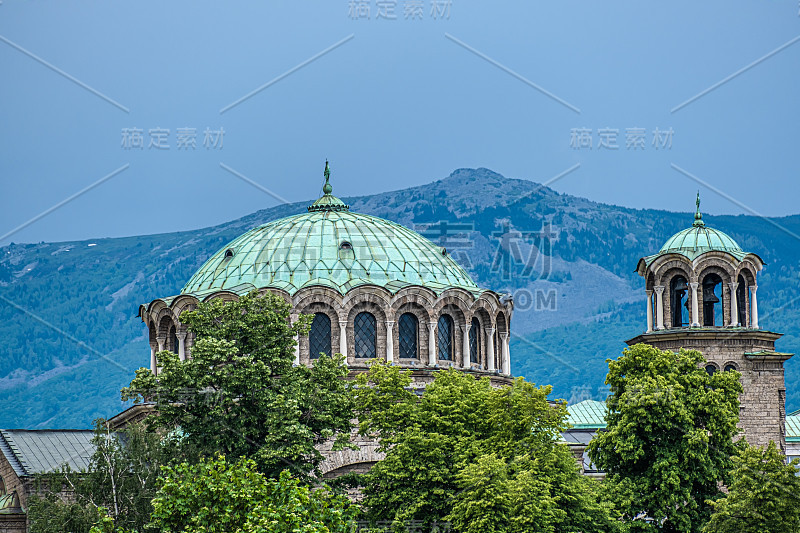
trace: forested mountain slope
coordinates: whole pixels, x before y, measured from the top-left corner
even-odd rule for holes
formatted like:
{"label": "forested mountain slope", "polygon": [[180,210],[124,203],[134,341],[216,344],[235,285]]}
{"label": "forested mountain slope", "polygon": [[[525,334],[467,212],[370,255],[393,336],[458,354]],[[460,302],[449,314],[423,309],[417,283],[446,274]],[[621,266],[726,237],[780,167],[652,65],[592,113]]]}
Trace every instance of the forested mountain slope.
{"label": "forested mountain slope", "polygon": [[[345,198],[353,210],[390,219],[415,229],[446,247],[481,286],[515,295],[516,308],[512,324],[512,369],[537,383],[553,383],[555,396],[575,400],[604,397],[605,359],[616,357],[627,339],[645,330],[643,281],[633,271],[639,257],[655,253],[672,234],[691,225],[694,191],[686,191],[686,213],[628,209],[561,194],[530,181],[506,178],[486,169],[459,169],[448,177],[427,185],[365,197]],[[304,211],[309,202],[277,206],[216,227],[178,233],[60,243],[14,244],[0,249],[0,403],[0,428],[90,427],[93,417],[113,415],[122,408],[117,391],[129,382],[136,368],[150,365],[144,326],[136,316],[139,304],[176,293],[210,255],[247,229],[274,219]],[[800,234],[800,215],[767,220],[751,216],[704,216],[706,224],[731,235],[744,249],[759,254],[768,265],[760,276],[758,296],[762,327],[787,334],[777,343],[780,351],[800,352],[800,242],[792,234]],[[787,364],[787,409],[800,409],[800,356]]]}

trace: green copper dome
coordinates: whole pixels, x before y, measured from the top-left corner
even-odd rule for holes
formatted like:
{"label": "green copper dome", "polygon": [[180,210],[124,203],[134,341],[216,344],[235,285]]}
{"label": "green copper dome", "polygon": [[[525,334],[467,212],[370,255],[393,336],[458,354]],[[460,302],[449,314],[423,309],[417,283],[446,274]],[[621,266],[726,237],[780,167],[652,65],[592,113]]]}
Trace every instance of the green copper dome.
{"label": "green copper dome", "polygon": [[692,226],[675,234],[667,240],[658,253],[642,259],[646,264],[650,264],[657,258],[665,254],[674,253],[680,254],[691,260],[707,252],[714,251],[726,252],[741,260],[746,254],[732,238],[723,232],[707,227],[703,221],[699,207],[700,201],[698,192],[696,204],[697,208]]}
{"label": "green copper dome", "polygon": [[191,278],[181,292],[201,296],[221,290],[243,293],[253,289],[268,287],[286,290],[290,295],[307,286],[324,286],[332,288],[343,294],[359,285],[369,284],[384,287],[393,293],[407,285],[423,285],[438,293],[449,287],[460,287],[475,293],[482,292],[463,269],[439,246],[404,226],[376,217],[350,212],[348,206],[331,194],[332,188],[328,182],[329,172],[326,164],[325,195],[308,207],[308,212],[273,221],[248,231],[215,253]]}
{"label": "green copper dome", "polygon": [[698,191],[696,202],[696,210],[693,226],[674,235],[662,246],[659,254],[670,253],[680,253],[692,259],[697,256],[709,251],[723,251],[736,255],[743,254],[742,250],[734,240],[723,232],[706,227],[700,212],[700,198]]}
{"label": "green copper dome", "polygon": [[662,246],[660,253],[678,252],[683,254],[692,253],[698,254],[708,251],[743,252],[736,242],[726,234],[717,230],[703,226],[693,226],[674,235]]}

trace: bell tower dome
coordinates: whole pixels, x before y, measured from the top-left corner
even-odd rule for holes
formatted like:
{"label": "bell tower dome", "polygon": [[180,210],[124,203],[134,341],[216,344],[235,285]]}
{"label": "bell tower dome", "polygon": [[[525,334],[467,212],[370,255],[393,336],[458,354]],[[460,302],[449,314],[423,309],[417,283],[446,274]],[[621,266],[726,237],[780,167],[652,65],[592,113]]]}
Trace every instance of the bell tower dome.
{"label": "bell tower dome", "polygon": [[757,298],[757,275],[765,265],[759,256],[745,251],[727,234],[707,226],[702,218],[698,192],[694,221],[690,227],[673,235],[656,254],[640,258],[635,271],[645,279],[647,326],[645,333],[627,341],[628,345],[646,343],[663,350],[695,349],[701,352],[707,361],[705,368],[709,373],[734,370],[740,372],[744,391],[740,399],[740,426],[750,444],[766,446],[771,440],[785,450],[785,388],[783,363],[793,354],[775,352],[774,343],[782,334],[760,329]]}

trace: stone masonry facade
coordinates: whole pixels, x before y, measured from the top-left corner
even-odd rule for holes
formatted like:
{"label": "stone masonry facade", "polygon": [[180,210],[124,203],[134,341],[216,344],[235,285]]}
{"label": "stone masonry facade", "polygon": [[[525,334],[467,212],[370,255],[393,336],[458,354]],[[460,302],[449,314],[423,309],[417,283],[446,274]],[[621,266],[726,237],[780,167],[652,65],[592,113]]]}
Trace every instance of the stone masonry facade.
{"label": "stone masonry facade", "polygon": [[662,350],[678,351],[682,348],[700,351],[708,362],[717,371],[733,368],[741,373],[741,383],[744,391],[740,397],[740,419],[739,426],[748,442],[753,445],[766,446],[772,441],[785,451],[785,387],[783,363],[791,356],[774,352],[774,342],[782,335],[764,330],[694,329],[675,329],[643,334],[626,342],[630,344],[645,343]]}

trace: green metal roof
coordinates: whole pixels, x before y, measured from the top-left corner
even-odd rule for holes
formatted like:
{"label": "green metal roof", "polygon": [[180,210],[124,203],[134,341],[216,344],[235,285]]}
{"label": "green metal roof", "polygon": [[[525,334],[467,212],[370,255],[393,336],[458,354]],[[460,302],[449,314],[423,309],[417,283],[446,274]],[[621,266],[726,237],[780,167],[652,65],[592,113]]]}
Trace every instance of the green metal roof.
{"label": "green metal roof", "polygon": [[68,464],[72,470],[78,471],[87,470],[92,455],[95,449],[92,440],[95,433],[91,430],[0,430],[0,450],[5,456],[12,468],[18,476],[25,476],[57,470],[64,464]]}
{"label": "green metal roof", "polygon": [[786,442],[800,442],[800,415],[791,415],[786,417]]}
{"label": "green metal roof", "polygon": [[733,239],[722,231],[707,227],[703,221],[699,208],[700,202],[698,192],[697,207],[692,226],[675,234],[667,240],[658,253],[644,258],[644,262],[648,265],[662,255],[673,253],[681,254],[691,260],[705,253],[712,251],[719,251],[726,252],[741,260],[747,255]]}
{"label": "green metal roof", "polygon": [[708,227],[704,226],[694,226],[677,233],[670,238],[662,247],[659,253],[677,252],[692,258],[708,251],[725,251],[743,257],[745,254],[736,242],[726,234],[720,231]]}
{"label": "green metal roof", "polygon": [[404,226],[377,217],[349,212],[349,206],[331,194],[332,188],[328,182],[329,172],[326,161],[326,182],[323,190],[325,194],[308,208],[308,213],[299,214],[268,223],[248,231],[219,250],[192,276],[180,293],[199,297],[221,290],[243,293],[256,288],[270,287],[286,290],[290,295],[307,286],[327,286],[343,294],[357,285],[371,284],[383,287],[393,293],[406,285],[423,285],[438,293],[447,288],[458,287],[477,293],[483,292],[444,249]]}
{"label": "green metal roof", "polygon": [[569,414],[568,421],[574,428],[593,429],[606,428],[605,416],[606,412],[606,403],[593,400],[586,400],[575,404],[566,406]]}

